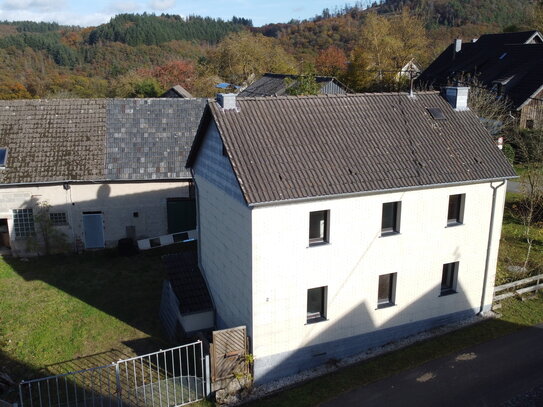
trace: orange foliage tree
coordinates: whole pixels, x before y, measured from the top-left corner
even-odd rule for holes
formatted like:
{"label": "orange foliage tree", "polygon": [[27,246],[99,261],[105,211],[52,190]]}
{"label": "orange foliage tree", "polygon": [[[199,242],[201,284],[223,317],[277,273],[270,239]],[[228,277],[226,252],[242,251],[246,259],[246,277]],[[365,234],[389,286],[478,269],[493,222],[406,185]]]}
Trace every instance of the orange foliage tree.
{"label": "orange foliage tree", "polygon": [[320,52],[316,58],[315,63],[316,68],[318,73],[322,75],[340,77],[346,72],[347,68],[347,64],[348,60],[343,50],[335,46],[331,46],[326,49]]}
{"label": "orange foliage tree", "polygon": [[138,74],[156,79],[163,88],[166,89],[176,85],[180,85],[189,90],[196,75],[196,70],[194,65],[191,61],[175,60],[160,66],[155,67],[151,69],[142,69],[138,70]]}

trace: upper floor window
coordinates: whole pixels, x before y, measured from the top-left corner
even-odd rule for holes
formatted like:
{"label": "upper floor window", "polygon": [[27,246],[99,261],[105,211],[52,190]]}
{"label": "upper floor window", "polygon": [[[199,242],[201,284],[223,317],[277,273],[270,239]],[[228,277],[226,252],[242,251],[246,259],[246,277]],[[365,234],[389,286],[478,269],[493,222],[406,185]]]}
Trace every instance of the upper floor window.
{"label": "upper floor window", "polygon": [[319,211],[310,212],[309,227],[309,244],[312,245],[321,243],[325,243],[329,241],[329,210],[323,210]]}
{"label": "upper floor window", "polygon": [[399,233],[400,229],[400,220],[401,202],[396,202],[383,203],[382,214],[382,223],[381,234],[383,235]]}
{"label": "upper floor window", "polygon": [[448,212],[447,221],[447,225],[455,225],[463,223],[463,214],[464,206],[465,194],[458,194],[449,196]]}
{"label": "upper floor window", "polygon": [[5,167],[6,165],[8,149],[6,148],[0,148],[0,168]]}

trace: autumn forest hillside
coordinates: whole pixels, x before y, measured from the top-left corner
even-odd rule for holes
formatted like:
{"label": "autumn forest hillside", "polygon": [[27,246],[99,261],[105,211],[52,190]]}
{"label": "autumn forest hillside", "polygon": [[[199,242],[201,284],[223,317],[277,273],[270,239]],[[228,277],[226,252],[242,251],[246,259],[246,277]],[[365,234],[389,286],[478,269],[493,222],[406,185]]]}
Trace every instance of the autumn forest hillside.
{"label": "autumn forest hillside", "polygon": [[212,96],[217,83],[247,84],[265,72],[335,75],[354,91],[388,90],[403,86],[394,80],[396,70],[412,59],[424,67],[456,37],[467,39],[486,33],[540,28],[542,4],[529,0],[386,0],[365,6],[361,3],[332,10],[328,9],[308,20],[254,27],[250,18],[234,17],[230,20],[193,16],[185,18],[176,15],[122,14],[97,27],[61,26],[55,23],[17,22],[0,22],[0,99],[48,97],[53,98],[88,97],[156,97],[172,85],[181,84],[195,96]]}

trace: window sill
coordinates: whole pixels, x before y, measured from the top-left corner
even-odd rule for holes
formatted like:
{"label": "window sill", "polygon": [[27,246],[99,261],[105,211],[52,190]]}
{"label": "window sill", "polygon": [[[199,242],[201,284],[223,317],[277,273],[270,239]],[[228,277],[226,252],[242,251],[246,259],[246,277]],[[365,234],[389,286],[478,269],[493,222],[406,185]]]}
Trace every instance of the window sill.
{"label": "window sill", "polygon": [[316,318],[309,320],[307,320],[306,324],[303,325],[312,325],[317,323],[322,322],[328,321],[328,319],[324,317],[319,317],[321,318]]}
{"label": "window sill", "polygon": [[449,228],[454,227],[462,226],[465,224],[461,222],[456,222],[454,223],[448,223],[445,227],[445,228]]}
{"label": "window sill", "polygon": [[322,246],[323,246],[331,244],[327,241],[322,241],[318,242],[310,242],[308,246],[308,248]]}
{"label": "window sill", "polygon": [[401,234],[400,232],[392,231],[390,232],[382,232],[380,236],[378,237],[386,237],[399,235]]}
{"label": "window sill", "polygon": [[452,290],[442,291],[439,296],[440,297],[448,296],[450,295],[457,294],[458,292],[454,290],[450,289]]}
{"label": "window sill", "polygon": [[397,305],[396,303],[390,302],[391,303],[382,304],[378,304],[376,310],[382,309],[389,308],[393,307]]}

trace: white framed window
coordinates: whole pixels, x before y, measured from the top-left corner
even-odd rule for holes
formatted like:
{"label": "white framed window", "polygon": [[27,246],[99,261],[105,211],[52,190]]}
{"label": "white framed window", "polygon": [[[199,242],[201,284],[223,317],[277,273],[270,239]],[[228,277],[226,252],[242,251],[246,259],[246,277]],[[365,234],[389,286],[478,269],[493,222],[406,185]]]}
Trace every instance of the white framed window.
{"label": "white framed window", "polygon": [[13,209],[13,228],[16,238],[25,238],[31,236],[35,234],[33,210],[30,208],[26,209]]}

